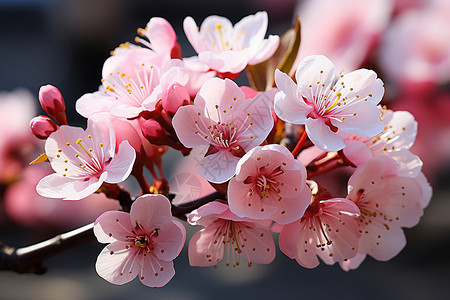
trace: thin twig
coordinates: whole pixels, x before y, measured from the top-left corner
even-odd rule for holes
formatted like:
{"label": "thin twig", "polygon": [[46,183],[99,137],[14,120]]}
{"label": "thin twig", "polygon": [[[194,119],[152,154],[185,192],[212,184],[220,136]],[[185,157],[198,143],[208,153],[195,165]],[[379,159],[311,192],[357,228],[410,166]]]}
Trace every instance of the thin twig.
{"label": "thin twig", "polygon": [[[48,240],[32,245],[18,249],[5,245],[0,242],[0,270],[7,270],[19,273],[28,273],[41,274],[45,273],[47,269],[43,266],[42,262],[47,259],[79,245],[95,240],[93,230],[94,222],[79,228],[56,236]],[[209,202],[219,199],[224,199],[225,195],[215,192],[206,196],[184,204],[177,206],[172,205],[172,212],[173,216],[181,219],[185,219],[185,214],[190,212]],[[126,204],[128,204],[128,198],[122,189],[112,190],[118,192],[124,199]],[[122,206],[125,204],[121,202]]]}

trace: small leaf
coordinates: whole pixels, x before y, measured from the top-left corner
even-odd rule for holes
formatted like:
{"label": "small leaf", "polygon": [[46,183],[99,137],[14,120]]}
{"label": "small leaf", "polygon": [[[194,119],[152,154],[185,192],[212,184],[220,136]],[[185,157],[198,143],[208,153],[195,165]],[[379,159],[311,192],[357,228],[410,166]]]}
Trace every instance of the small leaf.
{"label": "small leaf", "polygon": [[49,162],[48,158],[46,154],[47,153],[44,153],[42,154],[34,160],[28,164],[30,165],[43,162]]}
{"label": "small leaf", "polygon": [[288,74],[293,66],[299,50],[301,38],[301,28],[298,16],[294,23],[294,27],[288,30],[280,39],[280,43],[278,48],[272,57],[258,64],[247,66],[246,71],[251,87],[258,91],[266,91],[271,89],[274,85],[274,73],[277,68],[281,71]]}

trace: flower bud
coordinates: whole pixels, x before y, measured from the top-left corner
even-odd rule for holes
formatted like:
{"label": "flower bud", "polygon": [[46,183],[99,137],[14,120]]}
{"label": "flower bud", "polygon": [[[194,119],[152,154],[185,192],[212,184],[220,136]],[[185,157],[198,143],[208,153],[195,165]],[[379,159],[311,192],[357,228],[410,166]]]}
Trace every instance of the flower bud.
{"label": "flower bud", "polygon": [[63,125],[67,125],[67,121],[65,111],[65,103],[63,98],[59,90],[55,87],[51,85],[45,85],[40,88],[39,93],[39,100],[42,107],[47,114],[53,118],[59,123]]}
{"label": "flower bud", "polygon": [[175,114],[179,107],[190,104],[190,99],[189,94],[186,88],[182,85],[176,82],[168,87],[163,93],[162,98],[162,107],[171,118]]}
{"label": "flower bud", "polygon": [[53,122],[49,117],[45,116],[40,115],[40,116],[33,118],[30,122],[30,127],[33,134],[38,138],[43,140],[47,139],[50,134],[58,129],[58,127],[55,122]]}
{"label": "flower bud", "polygon": [[167,145],[171,146],[175,144],[170,138],[166,132],[158,122],[153,119],[148,119],[150,120],[146,120],[141,124],[142,128],[142,133],[147,140],[151,143],[155,145]]}

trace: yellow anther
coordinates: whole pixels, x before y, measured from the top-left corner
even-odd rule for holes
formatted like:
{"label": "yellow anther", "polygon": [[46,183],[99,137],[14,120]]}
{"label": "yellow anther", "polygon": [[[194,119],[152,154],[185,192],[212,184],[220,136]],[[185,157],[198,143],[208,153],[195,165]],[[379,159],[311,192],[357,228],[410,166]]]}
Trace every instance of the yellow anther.
{"label": "yellow anther", "polygon": [[87,153],[90,158],[93,158],[91,154],[86,149],[82,144],[82,140],[81,138],[77,140],[76,143],[78,145]]}
{"label": "yellow anther", "polygon": [[339,92],[337,93],[336,94],[337,98],[332,105],[328,107],[325,111],[325,113],[328,112],[331,108],[335,106],[340,99],[340,97],[343,95]]}
{"label": "yellow anther", "polygon": [[142,36],[145,36],[145,30],[141,28],[138,28],[137,31],[138,34]]}
{"label": "yellow anther", "polygon": [[222,48],[222,50],[225,50],[225,44],[224,42],[222,33],[221,28],[222,28],[222,24],[216,24],[215,28],[213,29],[216,30],[217,30],[219,34],[221,44]]}

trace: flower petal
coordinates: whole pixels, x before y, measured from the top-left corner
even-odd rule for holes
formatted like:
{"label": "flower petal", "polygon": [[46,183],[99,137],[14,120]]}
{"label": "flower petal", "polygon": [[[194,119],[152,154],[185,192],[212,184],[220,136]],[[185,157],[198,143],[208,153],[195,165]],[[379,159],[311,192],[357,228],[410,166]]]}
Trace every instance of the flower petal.
{"label": "flower petal", "polygon": [[141,227],[150,234],[154,229],[160,229],[167,225],[166,223],[172,222],[171,206],[169,200],[165,196],[161,195],[154,195],[147,194],[139,197],[133,202],[130,213],[131,222],[133,223],[138,222]]}
{"label": "flower petal", "polygon": [[121,285],[129,282],[135,278],[139,274],[140,268],[140,263],[141,259],[138,255],[135,247],[127,248],[126,249],[127,243],[116,241],[111,244],[106,246],[98,256],[95,267],[98,275],[113,284]]}
{"label": "flower petal", "polygon": [[336,151],[343,149],[345,145],[342,138],[335,133],[331,131],[330,127],[327,126],[322,120],[318,119],[308,119],[305,127],[309,138],[313,143],[315,145],[321,149],[325,151],[331,152]]}
{"label": "flower petal", "polygon": [[290,77],[286,74],[282,72],[277,69],[275,72],[275,81],[277,86],[280,91],[275,96],[275,112],[279,118],[285,121],[295,124],[305,124],[307,121],[307,116],[313,109],[311,106],[307,105],[298,93],[297,86]]}
{"label": "flower petal", "polygon": [[158,260],[155,256],[151,255],[145,255],[142,259],[140,279],[143,284],[150,287],[161,287],[165,285],[172,279],[175,274],[175,272],[172,261],[166,261]]}
{"label": "flower petal", "polygon": [[359,166],[367,161],[372,158],[372,154],[371,152],[365,143],[359,141],[353,140],[354,141],[349,140],[351,141],[345,141],[345,143],[346,147],[342,150],[346,158],[350,160],[355,166]]}
{"label": "flower petal", "polygon": [[105,181],[109,183],[118,183],[123,181],[128,178],[133,168],[134,162],[136,157],[136,153],[133,147],[125,140],[119,145],[119,149],[116,155],[112,159],[110,163],[105,167],[105,172],[106,170],[108,175]]}
{"label": "flower petal", "polygon": [[203,138],[200,134],[196,134],[196,132],[202,132],[208,129],[204,124],[204,122],[198,121],[195,124],[195,120],[203,117],[198,115],[199,111],[200,112],[199,108],[191,105],[180,107],[172,119],[172,123],[175,130],[177,136],[180,140],[183,145],[188,148],[193,148],[202,145],[209,145],[209,142]]}
{"label": "flower petal", "polygon": [[222,183],[228,180],[234,176],[236,168],[239,158],[233,155],[228,151],[220,151],[210,155],[205,156],[200,165],[198,169],[201,176],[202,176],[209,181],[215,183]]}
{"label": "flower petal", "polygon": [[242,230],[241,234],[239,234],[239,243],[242,250],[241,256],[246,257],[249,262],[253,262],[263,264],[268,264],[272,262],[275,258],[276,250],[272,235],[269,230],[263,229],[257,227],[247,226],[243,224],[236,223],[234,224],[238,224],[236,230]]}
{"label": "flower petal", "polygon": [[224,256],[224,245],[221,243],[214,243],[215,238],[215,234],[218,228],[215,224],[211,224],[211,225],[204,228],[199,231],[193,235],[189,243],[188,249],[189,263],[192,266],[212,266],[216,264],[222,260]]}
{"label": "flower petal", "polygon": [[169,261],[176,258],[180,252],[184,244],[186,237],[186,231],[184,227],[180,222],[176,221],[172,221],[167,223],[160,227],[158,231],[158,235],[155,239],[155,245],[154,252],[156,256],[159,260]]}
{"label": "flower petal", "polygon": [[295,76],[299,91],[299,94],[312,102],[315,96],[321,95],[322,83],[326,87],[334,84],[336,80],[334,65],[328,58],[322,55],[311,55],[302,60],[297,68]]}
{"label": "flower petal", "polygon": [[100,178],[92,177],[85,181],[84,179],[75,179],[64,177],[57,173],[51,174],[41,179],[36,188],[37,192],[42,196],[52,198],[63,198],[63,200],[79,200],[84,198],[92,194],[99,189],[102,184],[107,176],[107,172],[101,174]]}
{"label": "flower petal", "polygon": [[123,242],[127,241],[127,236],[132,236],[132,232],[134,228],[130,221],[130,217],[129,213],[124,212],[120,211],[107,211],[101,215],[97,218],[94,224],[94,233],[97,239],[101,243],[111,243],[118,240]]}

